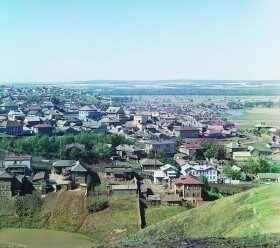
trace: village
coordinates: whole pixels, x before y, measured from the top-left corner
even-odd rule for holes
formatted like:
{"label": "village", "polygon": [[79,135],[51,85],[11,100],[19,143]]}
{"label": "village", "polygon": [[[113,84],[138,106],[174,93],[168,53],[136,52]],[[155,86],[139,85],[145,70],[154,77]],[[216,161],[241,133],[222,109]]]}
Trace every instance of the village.
{"label": "village", "polygon": [[[118,97],[107,98],[92,92],[63,87],[49,86],[32,88],[2,86],[1,91],[0,117],[1,151],[0,197],[13,197],[29,194],[34,190],[38,191],[43,197],[50,192],[63,190],[83,190],[87,196],[98,184],[103,186],[100,194],[128,193],[132,194],[141,193],[147,203],[158,204],[195,206],[220,197],[243,191],[263,183],[280,183],[280,147],[279,126],[266,125],[264,121],[253,126],[247,131],[222,117],[228,107],[228,101],[200,103],[187,98],[185,104],[179,104],[156,101],[144,102]],[[48,153],[38,156],[40,150],[34,154],[25,152],[27,144],[16,150],[18,141],[33,137],[39,140],[48,137],[44,146],[48,145],[51,150],[52,142],[59,141],[57,154],[50,157]],[[97,140],[94,147],[89,147],[89,142],[74,139],[86,134],[86,139],[96,139],[101,135],[111,142],[110,137],[115,137],[117,142],[101,143]],[[8,140],[13,140],[13,150],[7,147]],[[60,150],[63,145],[63,155]],[[90,153],[93,148],[96,153]],[[260,143],[266,144],[260,147]]]}

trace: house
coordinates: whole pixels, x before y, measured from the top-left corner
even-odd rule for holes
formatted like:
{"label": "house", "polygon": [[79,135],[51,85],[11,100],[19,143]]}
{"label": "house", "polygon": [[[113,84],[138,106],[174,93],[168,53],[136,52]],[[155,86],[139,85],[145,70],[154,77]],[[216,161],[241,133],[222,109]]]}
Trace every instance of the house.
{"label": "house", "polygon": [[153,140],[149,140],[145,141],[145,152],[148,153],[153,149],[154,150],[159,153],[170,154],[175,154],[177,151],[176,143],[174,141],[164,140],[157,140],[159,141]]}
{"label": "house", "polygon": [[198,178],[192,175],[185,175],[187,176],[182,176],[177,179],[174,179],[173,184],[174,184],[175,194],[181,197],[185,200],[189,201],[193,204],[195,204],[197,201],[198,199],[200,202],[201,198],[202,200],[201,195],[203,184]]}
{"label": "house", "polygon": [[190,157],[190,156],[194,155],[200,151],[204,150],[203,149],[202,144],[201,146],[201,142],[197,141],[189,141],[187,142],[186,142],[179,147],[179,152],[187,155]]}
{"label": "house", "polygon": [[12,121],[19,121],[24,120],[25,116],[25,114],[20,110],[16,110],[14,111],[10,111],[8,114],[8,119]]}
{"label": "house", "polygon": [[263,182],[271,182],[280,183],[280,173],[258,173],[257,176],[256,180],[257,179]]}
{"label": "house", "polygon": [[163,167],[163,162],[162,164],[159,160],[155,159],[150,159],[147,158],[140,160],[140,166],[142,170],[158,170],[162,165]]}
{"label": "house", "polygon": [[25,116],[24,123],[25,125],[29,127],[33,127],[34,126],[42,123],[41,119],[39,118],[41,117],[35,116],[27,116],[26,118]]}
{"label": "house", "polygon": [[183,204],[182,198],[177,195],[173,194],[175,195],[165,195],[163,199],[162,198],[162,203],[164,203],[171,206],[182,206]]}
{"label": "house", "polygon": [[61,160],[54,162],[52,165],[53,170],[53,174],[65,174],[69,173],[71,169],[74,165],[75,160]]}
{"label": "house", "polygon": [[188,163],[189,164],[186,164],[181,167],[181,171],[182,175],[186,175],[191,174],[194,176],[200,177],[201,176],[205,176],[210,183],[217,183],[218,179],[218,170],[212,166],[210,165],[197,165],[199,164],[192,165]]}
{"label": "house", "polygon": [[79,161],[74,162],[72,168],[70,169],[72,176],[72,180],[75,182],[79,181],[77,182],[85,183],[85,179],[87,172],[88,165],[87,164],[82,162],[78,160]]}
{"label": "house", "polygon": [[113,185],[108,185],[107,188],[108,191],[112,191],[114,193],[126,193],[135,194],[137,191],[137,185],[133,184],[126,184],[122,185],[112,184]]}
{"label": "house", "polygon": [[36,173],[34,177],[32,178],[32,182],[34,189],[35,189],[40,192],[42,193],[40,194],[46,194],[47,192],[47,187],[48,175],[45,171],[41,171],[41,172]]}
{"label": "house", "polygon": [[71,143],[73,144],[69,144],[65,146],[66,152],[69,152],[77,150],[81,152],[81,151],[85,151],[85,145],[83,144],[75,143]]}
{"label": "house", "polygon": [[254,127],[257,129],[258,133],[261,129],[265,129],[270,130],[268,129],[274,128],[274,126],[268,125],[264,124],[266,123],[262,123],[260,124],[256,124]]}
{"label": "house", "polygon": [[41,111],[35,110],[31,110],[27,112],[26,116],[33,117],[37,117],[35,116],[39,117],[42,117],[43,115]]}
{"label": "house", "polygon": [[223,127],[224,130],[228,130],[234,128],[235,126],[234,124],[228,121],[222,120],[218,120],[214,122],[214,126],[215,125]]}
{"label": "house", "polygon": [[81,133],[80,128],[76,127],[59,127],[61,128],[57,128],[55,131],[56,134],[59,135],[75,135],[80,133],[80,131]]}
{"label": "house", "polygon": [[125,115],[125,114],[124,110],[120,107],[114,107],[110,106],[106,111],[106,115],[110,118],[115,118],[120,120],[124,119]]}
{"label": "house", "polygon": [[87,121],[82,124],[82,128],[83,130],[95,133],[99,132],[106,133],[107,131],[107,125],[106,125],[100,121]]}
{"label": "house", "polygon": [[143,150],[140,148],[134,145],[131,145],[123,144],[116,147],[116,152],[121,158],[125,159],[130,158],[130,159],[134,159],[138,160],[143,157]]}
{"label": "house", "polygon": [[52,102],[48,101],[46,101],[41,105],[43,109],[44,108],[45,108],[49,110],[53,110],[55,106]]}
{"label": "house", "polygon": [[161,203],[161,196],[159,195],[148,195],[147,199],[147,203],[151,205],[160,205]]}
{"label": "house", "polygon": [[120,125],[121,123],[120,119],[112,118],[104,117],[106,118],[102,118],[100,121],[102,125],[112,126],[116,126],[115,127]]}
{"label": "house", "polygon": [[273,142],[275,143],[270,143],[266,144],[266,147],[276,152],[276,151],[280,151],[280,143]]}
{"label": "house", "polygon": [[34,133],[36,134],[49,135],[49,136],[53,134],[54,127],[52,125],[46,124],[36,124],[38,125],[34,125],[33,128]]}
{"label": "house", "polygon": [[248,150],[247,146],[244,145],[239,142],[232,142],[230,143],[225,146],[226,150],[227,153],[232,155],[234,151],[235,152],[241,152],[246,151]]}
{"label": "house", "polygon": [[204,136],[208,138],[222,138],[223,136],[223,130],[217,129],[208,129],[205,133],[204,131]]}
{"label": "house", "polygon": [[171,186],[172,180],[175,178],[179,177],[180,173],[180,172],[176,167],[169,164],[167,164],[165,165],[160,167],[160,170],[155,170],[154,173],[154,184],[164,184],[168,183],[170,188]]}
{"label": "house", "polygon": [[17,155],[13,153],[9,153],[4,159],[3,164],[6,171],[15,175],[23,175],[23,176],[31,174],[33,170],[32,165],[32,156],[28,155]]}
{"label": "house", "polygon": [[118,180],[118,179],[125,180],[132,180],[133,176],[133,169],[130,167],[120,167],[114,166],[112,167],[106,167],[105,170],[105,174],[108,179],[112,179],[111,178]]}
{"label": "house", "polygon": [[142,125],[144,125],[148,122],[150,115],[140,114],[138,115],[134,115],[134,117],[133,121],[134,125],[140,128],[141,127],[142,129]]}
{"label": "house", "polygon": [[252,157],[251,153],[246,151],[242,151],[238,152],[233,152],[233,156],[232,154],[233,160],[236,160],[237,162],[241,162],[246,160]]}
{"label": "house", "polygon": [[101,112],[97,110],[98,109],[94,106],[90,107],[89,106],[85,106],[79,109],[79,119],[84,121],[88,119],[99,120],[101,119]]}
{"label": "house", "polygon": [[0,175],[0,197],[10,197],[14,195],[14,185],[15,177],[12,173],[6,172],[2,172]]}
{"label": "house", "polygon": [[18,108],[17,104],[13,103],[15,102],[10,101],[6,101],[1,104],[0,105],[0,109],[4,111],[16,111]]}
{"label": "house", "polygon": [[63,118],[64,116],[65,115],[61,112],[57,110],[48,110],[44,111],[45,118],[46,117],[49,119],[54,119],[58,120]]}
{"label": "house", "polygon": [[174,132],[176,137],[187,138],[199,138],[199,129],[196,128],[191,126],[180,126],[178,127],[174,127]]}
{"label": "house", "polygon": [[20,122],[16,121],[12,121],[8,120],[6,123],[6,134],[11,135],[22,135],[23,131],[23,126]]}

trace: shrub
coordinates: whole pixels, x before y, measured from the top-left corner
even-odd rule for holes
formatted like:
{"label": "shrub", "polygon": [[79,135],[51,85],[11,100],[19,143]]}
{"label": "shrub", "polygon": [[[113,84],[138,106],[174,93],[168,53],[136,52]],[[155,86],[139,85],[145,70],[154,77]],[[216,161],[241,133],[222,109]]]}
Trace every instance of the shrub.
{"label": "shrub", "polygon": [[105,197],[98,197],[94,196],[96,197],[92,197],[87,204],[86,207],[88,211],[89,212],[91,213],[100,211],[105,209],[109,206],[109,202],[107,198]]}
{"label": "shrub", "polygon": [[29,194],[24,196],[17,197],[14,202],[14,205],[16,213],[19,216],[33,216],[35,213],[40,211],[41,210],[42,202],[40,195],[35,192],[33,194]]}

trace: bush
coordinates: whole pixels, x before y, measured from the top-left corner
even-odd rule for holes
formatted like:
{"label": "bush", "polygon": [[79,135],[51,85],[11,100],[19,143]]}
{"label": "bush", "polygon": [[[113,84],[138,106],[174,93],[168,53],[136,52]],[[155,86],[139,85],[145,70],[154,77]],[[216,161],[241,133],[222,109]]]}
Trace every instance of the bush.
{"label": "bush", "polygon": [[88,211],[89,212],[91,213],[100,211],[105,209],[109,206],[109,202],[107,198],[105,197],[92,197],[87,204],[86,207]]}
{"label": "bush", "polygon": [[33,194],[29,194],[24,196],[17,197],[14,202],[14,204],[15,210],[17,215],[21,217],[24,216],[28,216],[32,217],[36,212],[40,212],[42,204],[42,201],[40,195],[35,192]]}

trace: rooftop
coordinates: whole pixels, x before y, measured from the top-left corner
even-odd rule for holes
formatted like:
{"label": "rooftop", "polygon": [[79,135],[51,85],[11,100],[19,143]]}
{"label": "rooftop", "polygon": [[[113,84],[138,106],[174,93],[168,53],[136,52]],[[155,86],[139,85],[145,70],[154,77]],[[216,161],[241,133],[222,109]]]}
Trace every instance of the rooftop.
{"label": "rooftop", "polygon": [[186,175],[188,176],[182,176],[177,179],[176,179],[173,181],[175,185],[176,184],[191,185],[203,185],[203,184],[198,178],[191,175]]}

